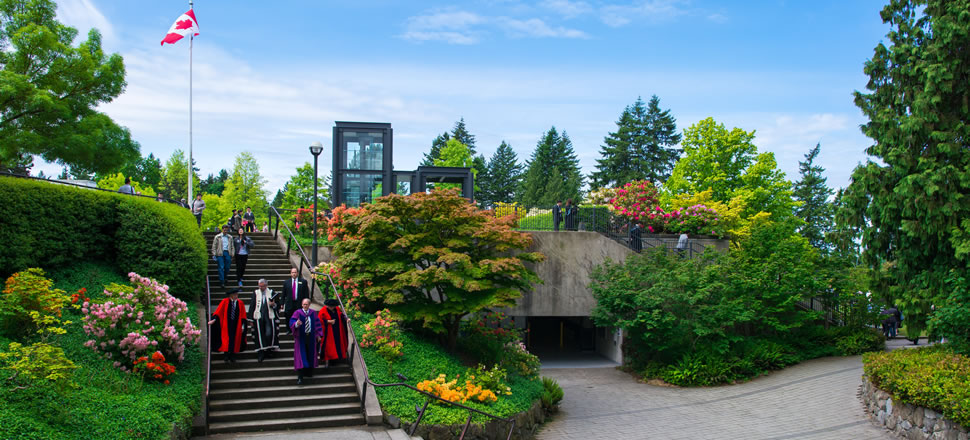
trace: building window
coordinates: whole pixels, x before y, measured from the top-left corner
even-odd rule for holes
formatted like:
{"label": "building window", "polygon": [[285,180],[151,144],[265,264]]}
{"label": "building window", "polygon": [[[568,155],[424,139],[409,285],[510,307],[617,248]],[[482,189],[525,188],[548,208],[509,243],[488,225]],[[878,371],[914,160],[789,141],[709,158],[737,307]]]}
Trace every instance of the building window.
{"label": "building window", "polygon": [[382,184],[383,179],[381,174],[351,174],[349,173],[344,175],[342,183],[341,193],[343,202],[350,206],[354,207],[359,206],[363,203],[370,203],[375,199],[382,196],[383,189]]}
{"label": "building window", "polygon": [[345,157],[344,169],[357,170],[372,170],[377,171],[383,169],[384,139],[384,134],[381,132],[367,132],[343,131]]}

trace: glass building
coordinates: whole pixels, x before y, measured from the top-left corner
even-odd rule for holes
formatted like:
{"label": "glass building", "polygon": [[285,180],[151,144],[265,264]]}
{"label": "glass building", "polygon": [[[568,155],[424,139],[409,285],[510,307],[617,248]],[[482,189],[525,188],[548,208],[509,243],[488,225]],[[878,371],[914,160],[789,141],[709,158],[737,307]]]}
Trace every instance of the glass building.
{"label": "glass building", "polygon": [[333,130],[333,175],[331,192],[334,207],[339,205],[356,206],[371,202],[378,197],[392,193],[407,194],[426,191],[429,183],[460,183],[462,187],[462,195],[470,200],[474,199],[474,187],[473,176],[470,168],[441,167],[420,167],[415,171],[394,171],[393,166],[393,130],[390,123],[373,123],[336,121]]}

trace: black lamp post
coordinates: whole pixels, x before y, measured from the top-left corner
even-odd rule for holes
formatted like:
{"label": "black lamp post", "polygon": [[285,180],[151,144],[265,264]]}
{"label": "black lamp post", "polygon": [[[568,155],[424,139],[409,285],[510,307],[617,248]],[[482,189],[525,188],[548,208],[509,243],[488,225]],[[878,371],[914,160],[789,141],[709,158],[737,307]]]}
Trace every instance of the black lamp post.
{"label": "black lamp post", "polygon": [[318,191],[318,171],[318,156],[323,152],[323,147],[321,143],[315,140],[309,147],[310,151],[314,158],[314,205],[313,220],[312,263],[314,270],[318,264],[317,243],[317,237],[318,233],[317,229],[318,197],[317,195]]}

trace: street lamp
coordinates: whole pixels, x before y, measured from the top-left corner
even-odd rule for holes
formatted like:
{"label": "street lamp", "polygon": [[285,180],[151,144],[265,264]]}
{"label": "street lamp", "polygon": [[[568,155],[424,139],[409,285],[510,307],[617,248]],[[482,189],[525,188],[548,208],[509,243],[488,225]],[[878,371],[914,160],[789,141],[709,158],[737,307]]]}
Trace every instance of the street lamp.
{"label": "street lamp", "polygon": [[316,268],[318,263],[317,244],[317,237],[318,233],[317,228],[318,198],[317,194],[318,186],[318,156],[323,152],[323,147],[321,143],[316,141],[310,145],[309,149],[314,158],[314,198],[313,225],[312,258],[312,264],[314,269]]}

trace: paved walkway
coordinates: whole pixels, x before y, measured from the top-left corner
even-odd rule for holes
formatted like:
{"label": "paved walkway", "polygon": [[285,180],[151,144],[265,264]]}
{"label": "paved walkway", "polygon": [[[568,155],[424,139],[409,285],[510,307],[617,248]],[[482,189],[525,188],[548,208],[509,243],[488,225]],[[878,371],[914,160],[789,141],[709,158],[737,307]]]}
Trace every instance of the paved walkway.
{"label": "paved walkway", "polygon": [[637,383],[630,375],[611,368],[543,369],[542,374],[557,380],[566,392],[559,413],[539,431],[538,439],[611,439],[748,439],[752,440],[811,439],[893,439],[889,432],[874,426],[866,417],[857,394],[862,372],[861,356],[811,360],[743,384],[706,388],[671,388]]}

